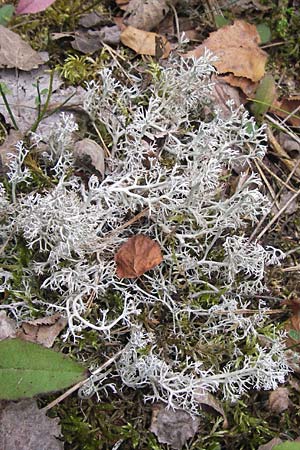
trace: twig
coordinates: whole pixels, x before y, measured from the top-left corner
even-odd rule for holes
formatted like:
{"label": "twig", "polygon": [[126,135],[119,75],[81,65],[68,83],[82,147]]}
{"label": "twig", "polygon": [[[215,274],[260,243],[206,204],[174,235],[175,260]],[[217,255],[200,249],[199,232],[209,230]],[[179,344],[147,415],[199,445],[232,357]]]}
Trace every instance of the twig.
{"label": "twig", "polygon": [[277,200],[276,194],[275,193],[267,179],[264,174],[261,167],[260,166],[256,160],[254,160],[254,162],[258,171],[266,186],[269,191],[274,203],[278,209],[280,208],[279,203]]}
{"label": "twig", "polygon": [[[260,220],[255,229],[252,233],[249,240],[251,242],[254,238],[257,232],[261,226],[268,215],[270,213],[266,213]],[[298,160],[294,166],[287,179],[285,183],[288,183],[292,177],[294,173],[297,169],[300,163],[300,160]],[[278,199],[283,189],[283,187],[282,186],[277,195],[277,197]],[[294,191],[296,196],[299,194],[299,191]],[[274,201],[272,204],[273,207],[274,203]]]}
{"label": "twig", "polygon": [[300,188],[287,202],[278,212],[266,226],[259,234],[256,238],[256,240],[260,240],[262,237],[270,228],[277,220],[290,205],[298,196],[300,193]]}
{"label": "twig", "polygon": [[281,122],[279,122],[273,118],[268,114],[266,114],[265,117],[267,119],[277,127],[284,132],[294,139],[296,142],[300,144],[300,139],[298,136],[285,126],[283,126]]}
{"label": "twig", "polygon": [[101,366],[96,370],[94,371],[92,375],[79,382],[73,386],[42,409],[42,411],[48,411],[66,398],[90,380],[90,378],[96,375],[101,372],[107,367],[113,363],[122,353],[124,351],[123,349],[118,352]]}
{"label": "twig", "polygon": [[265,171],[266,171],[273,177],[281,184],[287,189],[293,192],[297,192],[295,188],[294,188],[288,184],[288,178],[287,181],[282,180],[279,176],[274,173],[263,161],[259,161],[259,165],[262,166]]}

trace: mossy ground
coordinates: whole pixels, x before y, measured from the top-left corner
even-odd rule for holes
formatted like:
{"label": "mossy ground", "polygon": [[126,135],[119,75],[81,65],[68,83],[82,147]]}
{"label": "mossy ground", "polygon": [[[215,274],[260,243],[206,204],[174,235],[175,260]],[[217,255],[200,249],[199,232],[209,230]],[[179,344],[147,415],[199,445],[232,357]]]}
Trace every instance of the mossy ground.
{"label": "mossy ground", "polygon": [[[102,394],[100,403],[94,398],[80,400],[75,393],[50,410],[49,417],[60,417],[66,450],[111,450],[119,441],[121,449],[156,450],[168,448],[158,443],[156,438],[149,430],[151,419],[151,404],[143,404],[143,392],[121,387],[116,379],[116,393],[110,393],[108,397]],[[227,449],[254,450],[274,437],[279,436],[283,439],[295,439],[299,434],[300,417],[299,392],[289,385],[291,401],[293,405],[288,411],[276,416],[268,408],[268,392],[250,392],[235,404],[223,403],[224,410],[228,420],[228,427],[224,430],[222,418],[212,410],[204,409],[201,417],[200,432],[190,445],[191,450],[216,450]],[[52,32],[74,31],[82,14],[86,11],[96,9],[109,19],[116,10],[115,2],[109,0],[103,1],[57,0],[53,6],[42,13],[31,16],[21,16],[13,20],[12,27],[37,50],[50,52],[50,65],[59,69],[67,84],[77,85],[94,78],[96,72],[113,57],[105,48],[92,59],[82,55],[71,48],[67,41],[53,41],[50,37]],[[229,8],[224,10],[224,16],[229,19],[241,17],[252,23],[265,23],[271,28],[272,38],[280,44],[269,48],[269,69],[275,77],[280,78],[283,73],[286,80],[291,79],[296,83],[299,70],[300,44],[298,36],[300,25],[300,16],[290,2],[286,0],[281,2],[264,2],[270,7],[269,11],[234,14]],[[65,342],[57,341],[54,348],[91,365],[99,363],[115,351],[118,342],[111,341],[109,346],[95,331],[86,331],[75,344],[71,339]],[[300,283],[295,273],[284,273],[279,269],[269,271],[268,282],[273,298],[271,308],[279,308],[281,301],[287,298],[298,297],[300,293]],[[265,239],[265,244],[273,245],[287,251],[297,247],[300,228],[299,220],[296,213],[290,217],[284,216]],[[22,271],[33,257],[23,242],[19,241],[17,248],[11,249],[12,259],[8,264],[13,264]],[[202,25],[203,39],[216,27],[207,17],[201,1],[198,7],[184,10],[185,15],[193,14]],[[185,345],[185,351],[203,351],[193,336],[193,330],[189,330],[189,323],[182,321],[190,340]],[[216,341],[213,349],[205,349],[217,358],[226,354],[226,342]],[[161,327],[162,342],[172,337],[167,336],[168,328],[158,309],[154,315]],[[288,312],[272,316],[268,325],[282,327],[282,323],[289,316]],[[39,404],[43,407],[58,396],[54,395],[39,398]],[[129,60],[136,57],[130,50],[122,48],[122,57]],[[291,265],[300,257],[300,248],[287,258]],[[218,299],[209,297],[200,299],[207,304],[212,304]],[[90,317],[96,314],[96,305],[89,311]],[[251,350],[251,345],[245,341],[245,349]],[[111,301],[117,303],[119,299],[112,296]],[[18,284],[18,269],[14,275]],[[146,323],[146,316],[139,318]],[[280,159],[275,162],[280,165]]]}

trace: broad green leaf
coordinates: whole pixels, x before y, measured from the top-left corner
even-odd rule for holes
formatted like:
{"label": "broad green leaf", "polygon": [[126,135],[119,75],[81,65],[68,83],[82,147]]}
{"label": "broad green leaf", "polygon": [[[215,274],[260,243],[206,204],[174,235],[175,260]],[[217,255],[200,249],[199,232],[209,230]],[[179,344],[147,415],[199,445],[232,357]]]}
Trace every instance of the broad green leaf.
{"label": "broad green leaf", "polygon": [[286,442],[282,443],[273,447],[273,450],[300,450],[300,442]]}
{"label": "broad green leaf", "polygon": [[271,39],[271,31],[268,25],[264,23],[262,23],[255,26],[260,36],[261,41],[261,45],[262,44],[268,43]]}
{"label": "broad green leaf", "polygon": [[27,397],[31,397],[37,394],[60,390],[68,387],[82,380],[85,375],[85,370],[82,366],[68,358],[63,354],[30,342],[17,339],[7,339],[0,342],[0,399],[13,400]]}
{"label": "broad green leaf", "polygon": [[251,110],[257,120],[260,121],[268,110],[272,104],[275,98],[276,94],[276,86],[273,76],[269,75],[265,75],[257,89],[255,94],[255,98],[253,99],[253,103],[251,106]]}
{"label": "broad green leaf", "polygon": [[289,330],[288,334],[292,339],[296,341],[300,341],[300,331],[299,331],[292,329],[290,330]]}
{"label": "broad green leaf", "polygon": [[14,12],[14,6],[10,4],[6,5],[5,5],[0,8],[0,25],[5,26],[6,26],[11,19]]}

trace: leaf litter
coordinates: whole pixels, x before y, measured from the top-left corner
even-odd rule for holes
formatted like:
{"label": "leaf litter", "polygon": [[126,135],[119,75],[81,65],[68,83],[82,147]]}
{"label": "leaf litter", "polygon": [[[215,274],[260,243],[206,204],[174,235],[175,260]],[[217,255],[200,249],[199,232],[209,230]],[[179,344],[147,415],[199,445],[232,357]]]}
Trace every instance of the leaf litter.
{"label": "leaf litter", "polygon": [[64,450],[64,443],[59,439],[61,436],[61,427],[59,424],[59,418],[51,418],[47,417],[44,411],[38,408],[36,400],[32,399],[27,399],[17,402],[0,402],[0,448],[4,450]]}

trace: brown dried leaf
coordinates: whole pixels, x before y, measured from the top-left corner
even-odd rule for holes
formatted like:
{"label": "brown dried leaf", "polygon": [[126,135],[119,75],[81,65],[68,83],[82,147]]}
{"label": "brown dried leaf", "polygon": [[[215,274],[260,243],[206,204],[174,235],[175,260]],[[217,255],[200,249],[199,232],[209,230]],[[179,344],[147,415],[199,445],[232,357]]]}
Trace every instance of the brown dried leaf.
{"label": "brown dried leaf", "polygon": [[186,56],[190,56],[199,57],[203,55],[205,48],[208,48],[219,57],[218,61],[214,63],[220,74],[231,73],[237,77],[245,77],[249,79],[253,82],[257,82],[264,76],[267,54],[259,48],[260,38],[255,26],[248,23],[242,20],[236,20],[233,25],[229,25],[221,28],[217,31],[212,33],[202,44],[186,54]]}
{"label": "brown dried leaf", "polygon": [[290,116],[286,121],[295,127],[300,127],[300,96],[293,96],[291,97],[285,97],[280,100],[281,101],[275,100],[270,111],[274,113],[278,116],[285,119]]}
{"label": "brown dried leaf", "polygon": [[164,0],[130,0],[129,4],[127,7],[126,12],[124,16],[124,23],[133,27],[137,28],[141,30],[149,31],[156,27],[160,23],[170,10],[170,3],[174,5],[176,4],[178,0],[170,0],[172,1]]}
{"label": "brown dried leaf", "polygon": [[120,36],[121,32],[117,24],[112,26],[105,26],[98,30],[79,31],[75,33],[75,39],[71,42],[71,46],[75,49],[85,54],[92,54],[94,53],[103,47],[103,43],[107,43],[109,45],[118,45],[120,41]]}
{"label": "brown dried leaf", "polygon": [[117,274],[119,278],[135,278],[140,276],[149,270],[161,263],[163,259],[160,247],[155,241],[144,235],[139,234],[130,238],[123,244],[115,255],[115,259],[117,267]]}
{"label": "brown dried leaf", "polygon": [[272,440],[265,444],[259,446],[258,450],[272,450],[273,448],[274,447],[282,443],[283,441],[279,438],[273,438]]}
{"label": "brown dried leaf", "polygon": [[229,75],[222,76],[223,81],[227,82],[231,86],[240,88],[246,96],[250,97],[253,96],[257,88],[258,84],[257,82],[254,82],[247,78],[234,76],[233,74],[229,74]]}
{"label": "brown dried leaf", "polygon": [[101,177],[104,177],[105,169],[105,165],[104,152],[101,146],[91,139],[87,138],[76,142],[74,149],[74,154],[78,159],[82,163],[88,166],[92,165],[96,170]]}
{"label": "brown dried leaf", "polygon": [[40,344],[47,348],[51,348],[56,338],[59,334],[65,327],[68,321],[65,318],[61,317],[59,313],[54,314],[54,315],[38,319],[31,321],[24,321],[21,326],[17,333],[17,337],[24,340]]}
{"label": "brown dried leaf", "polygon": [[234,100],[235,106],[237,108],[243,103],[241,96],[238,89],[231,86],[224,81],[223,82],[223,77],[218,77],[212,76],[212,80],[214,83],[212,87],[212,91],[211,95],[214,99],[213,106],[218,106],[221,110],[222,117],[227,118],[232,114],[231,110],[227,103],[229,99],[230,100]]}
{"label": "brown dried leaf", "polygon": [[158,404],[153,406],[150,430],[152,432],[156,435],[159,442],[169,444],[171,448],[180,450],[190,438],[194,437],[198,430],[200,422],[198,418],[193,416],[181,409],[176,410],[168,409],[163,406]]}
{"label": "brown dried leaf", "polygon": [[14,338],[16,335],[16,325],[15,321],[11,319],[7,316],[5,311],[0,311],[0,341],[9,338]]}
{"label": "brown dried leaf", "polygon": [[291,403],[289,397],[289,390],[286,388],[280,387],[270,393],[269,398],[268,406],[270,411],[274,413],[279,414],[288,409]]}
{"label": "brown dried leaf", "polygon": [[224,420],[223,424],[223,428],[226,429],[228,426],[228,421],[223,408],[220,402],[211,394],[203,390],[203,392],[199,393],[196,400],[201,404],[203,404],[211,408],[212,408],[220,414],[221,414]]}
{"label": "brown dried leaf", "polygon": [[0,25],[0,68],[17,68],[25,71],[29,71],[35,68],[44,63],[44,62],[39,53],[32,49],[29,44],[22,40],[19,35],[13,32],[4,26]]}
{"label": "brown dried leaf", "polygon": [[51,419],[46,416],[44,411],[38,408],[35,400],[31,399],[28,399],[17,402],[9,402],[0,409],[0,448],[4,450],[63,450],[64,446],[63,442],[57,439],[61,434],[61,426],[58,424],[59,420],[58,418]]}
{"label": "brown dried leaf", "polygon": [[131,26],[127,26],[122,32],[120,38],[121,42],[139,54],[167,58],[169,54],[171,49],[170,44],[166,38],[156,33],[145,31],[135,28]]}

